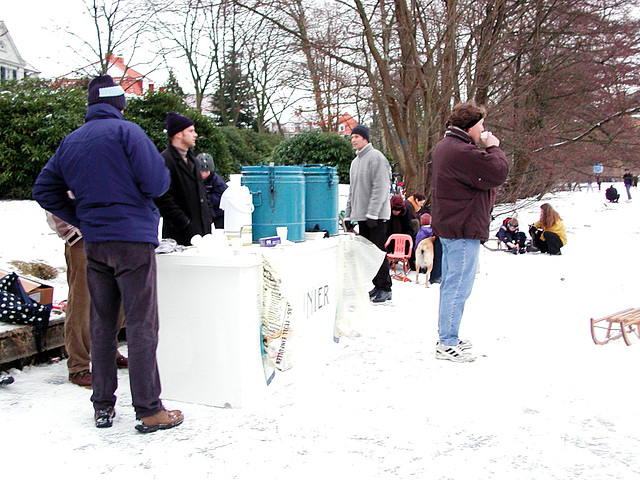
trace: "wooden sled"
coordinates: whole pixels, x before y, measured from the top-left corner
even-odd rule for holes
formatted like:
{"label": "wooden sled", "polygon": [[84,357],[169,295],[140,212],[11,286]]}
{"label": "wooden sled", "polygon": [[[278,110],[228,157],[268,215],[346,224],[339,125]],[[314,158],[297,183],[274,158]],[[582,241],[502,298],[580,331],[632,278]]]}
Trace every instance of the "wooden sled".
{"label": "wooden sled", "polygon": [[[622,337],[627,345],[631,345],[630,334],[633,333],[640,338],[640,334],[638,325],[640,322],[640,308],[629,308],[598,319],[591,318],[590,321],[592,338],[595,343],[602,346],[610,341]],[[603,340],[599,340],[596,335],[596,330],[605,330],[606,332]]]}
{"label": "wooden sled", "polygon": [[506,249],[505,245],[497,238],[490,238],[480,244],[487,249],[491,251],[505,251]]}

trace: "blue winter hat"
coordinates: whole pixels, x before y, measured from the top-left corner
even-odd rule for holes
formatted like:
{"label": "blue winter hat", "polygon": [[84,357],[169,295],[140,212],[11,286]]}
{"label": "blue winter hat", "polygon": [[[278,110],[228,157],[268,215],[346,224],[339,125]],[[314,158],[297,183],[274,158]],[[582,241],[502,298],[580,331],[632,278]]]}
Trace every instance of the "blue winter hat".
{"label": "blue winter hat", "polygon": [[95,78],[90,82],[88,89],[88,105],[91,105],[99,103],[106,103],[111,105],[120,110],[124,110],[126,103],[126,99],[122,87],[114,82],[111,76],[107,75],[103,75]]}

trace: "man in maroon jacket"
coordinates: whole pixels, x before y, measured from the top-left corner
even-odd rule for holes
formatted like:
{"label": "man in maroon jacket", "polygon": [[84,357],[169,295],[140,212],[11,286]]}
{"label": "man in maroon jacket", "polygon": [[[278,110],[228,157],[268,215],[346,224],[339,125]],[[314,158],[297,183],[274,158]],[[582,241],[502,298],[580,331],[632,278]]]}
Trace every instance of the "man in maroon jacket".
{"label": "man in maroon jacket", "polygon": [[[439,311],[439,340],[436,347],[436,358],[460,362],[469,362],[476,359],[470,353],[471,343],[457,338],[465,303],[471,292],[476,272],[481,241],[488,239],[495,188],[501,185],[506,180],[509,168],[505,153],[499,148],[500,140],[490,132],[484,130],[485,109],[472,103],[455,105],[447,123],[447,131],[444,138],[436,147],[432,155],[432,223],[434,234],[440,238],[443,251]],[[477,146],[480,141],[485,145],[484,151]]]}

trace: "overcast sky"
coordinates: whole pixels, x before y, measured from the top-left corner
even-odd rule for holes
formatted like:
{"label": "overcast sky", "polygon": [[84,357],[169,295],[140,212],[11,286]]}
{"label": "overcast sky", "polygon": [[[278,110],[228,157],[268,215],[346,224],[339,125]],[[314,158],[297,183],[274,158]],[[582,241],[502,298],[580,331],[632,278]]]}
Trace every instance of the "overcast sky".
{"label": "overcast sky", "polygon": [[[83,38],[94,39],[95,33],[91,19],[87,13],[82,0],[29,0],[25,1],[13,0],[5,0],[0,10],[0,20],[4,21],[17,48],[24,60],[41,73],[42,78],[52,78],[65,75],[77,68],[87,64],[83,56],[73,50],[82,48],[82,42],[66,32],[70,30]],[[159,86],[166,81],[167,75],[166,71],[155,71],[148,76]],[[189,86],[176,69],[182,86],[187,91]],[[140,73],[145,73],[141,68]]]}
{"label": "overcast sky", "polygon": [[64,75],[73,69],[78,60],[71,49],[66,46],[73,43],[71,38],[64,30],[72,25],[79,30],[87,20],[86,16],[82,15],[84,8],[81,0],[62,0],[55,2],[44,0],[32,0],[28,2],[21,1],[6,1],[0,10],[0,20],[4,21],[17,48],[24,60],[37,70],[41,71],[41,76],[48,78]]}

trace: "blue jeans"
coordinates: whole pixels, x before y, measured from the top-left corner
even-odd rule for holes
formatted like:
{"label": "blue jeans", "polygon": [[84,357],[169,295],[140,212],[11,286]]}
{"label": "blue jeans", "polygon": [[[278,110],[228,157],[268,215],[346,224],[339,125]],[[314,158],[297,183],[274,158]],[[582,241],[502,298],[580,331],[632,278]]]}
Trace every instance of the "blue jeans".
{"label": "blue jeans", "polygon": [[458,334],[465,303],[472,290],[478,262],[480,244],[480,240],[464,239],[451,239],[439,238],[442,245],[442,281],[440,289],[439,316],[438,324],[440,343],[449,346],[457,345],[459,341]]}

